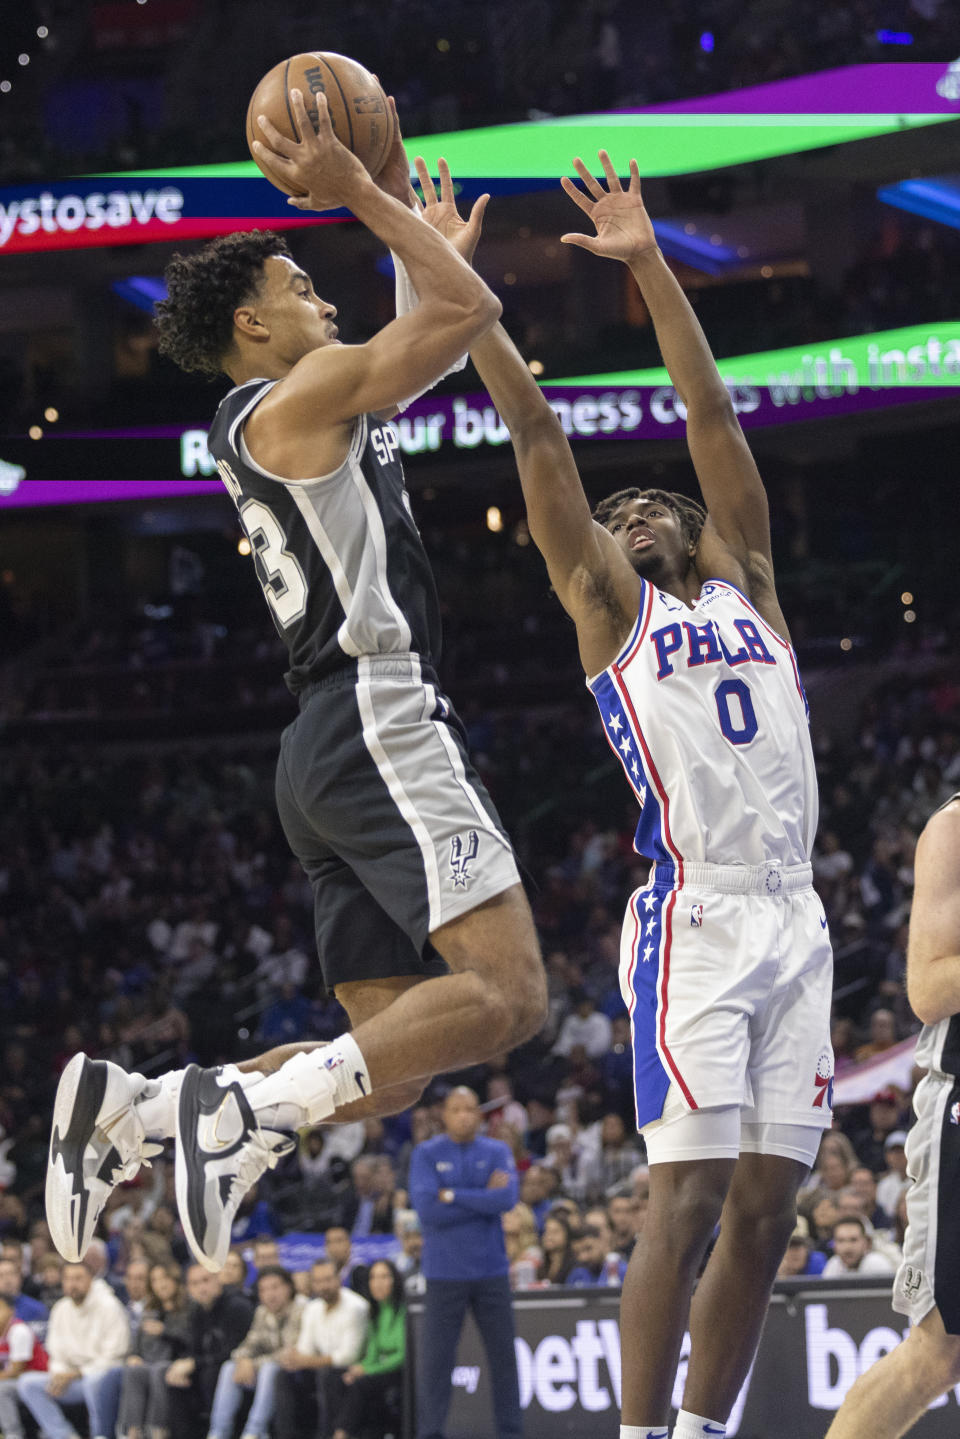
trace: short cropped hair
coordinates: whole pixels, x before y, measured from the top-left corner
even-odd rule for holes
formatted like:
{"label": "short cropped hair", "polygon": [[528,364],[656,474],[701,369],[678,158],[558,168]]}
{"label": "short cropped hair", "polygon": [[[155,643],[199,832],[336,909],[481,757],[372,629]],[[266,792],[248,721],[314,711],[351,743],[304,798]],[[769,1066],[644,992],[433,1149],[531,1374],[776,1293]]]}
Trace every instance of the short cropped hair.
{"label": "short cropped hair", "polygon": [[600,502],[593,511],[593,517],[596,522],[606,527],[610,518],[620,506],[629,501],[639,499],[658,502],[673,510],[687,543],[697,544],[706,518],[706,511],[702,505],[687,496],[655,488],[649,489],[629,487],[611,495]]}
{"label": "short cropped hair", "polygon": [[255,298],[264,277],[264,261],[273,256],[292,257],[285,240],[273,231],[254,231],[221,236],[190,255],[176,254],[165,269],[168,297],[155,305],[154,320],[159,336],[158,350],[187,372],[195,372],[214,378],[220,374],[233,341],[234,313],[238,306]]}

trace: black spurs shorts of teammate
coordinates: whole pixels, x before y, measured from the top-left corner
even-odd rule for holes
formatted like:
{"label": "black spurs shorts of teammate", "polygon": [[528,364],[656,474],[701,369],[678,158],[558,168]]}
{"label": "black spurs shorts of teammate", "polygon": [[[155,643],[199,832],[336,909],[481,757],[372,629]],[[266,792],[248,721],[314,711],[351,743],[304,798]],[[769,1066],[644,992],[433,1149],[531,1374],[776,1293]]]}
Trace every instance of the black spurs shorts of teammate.
{"label": "black spurs shorts of teammate", "polygon": [[404,975],[434,976],[448,971],[427,937],[440,927],[520,881],[512,848],[485,788],[468,759],[462,725],[418,655],[408,653],[364,658],[306,688],[300,697],[301,713],[282,735],[276,787],[279,815],[288,840],[311,882],[314,895],[316,939],[325,985]]}
{"label": "black spurs shorts of teammate", "polygon": [[948,1333],[960,1336],[960,1081],[953,1076],[930,1071],[921,1081],[914,1096],[916,1122],[908,1135],[906,1149],[908,1175],[914,1181],[907,1193],[907,1227],[903,1248],[903,1261],[895,1278],[891,1307],[918,1323],[936,1306]]}

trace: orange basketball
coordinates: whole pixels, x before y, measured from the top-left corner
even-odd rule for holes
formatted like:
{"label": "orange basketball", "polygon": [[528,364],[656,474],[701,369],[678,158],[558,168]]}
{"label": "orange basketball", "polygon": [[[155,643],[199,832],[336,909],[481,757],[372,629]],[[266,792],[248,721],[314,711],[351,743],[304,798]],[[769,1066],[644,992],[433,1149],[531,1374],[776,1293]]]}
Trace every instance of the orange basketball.
{"label": "orange basketball", "polygon": [[[322,92],[326,98],[335,135],[361,162],[372,176],[376,176],[383,167],[394,137],[394,121],[384,91],[374,76],[357,61],[334,52],[309,52],[295,55],[273,67],[258,83],[248,105],[245,130],[248,148],[255,139],[265,140],[256,124],[255,116],[264,113],[287,138],[298,140],[290,98],[290,89],[300,89],[315,129],[318,123],[315,96]],[[286,193],[293,193],[282,180],[254,155],[255,163],[273,184]]]}

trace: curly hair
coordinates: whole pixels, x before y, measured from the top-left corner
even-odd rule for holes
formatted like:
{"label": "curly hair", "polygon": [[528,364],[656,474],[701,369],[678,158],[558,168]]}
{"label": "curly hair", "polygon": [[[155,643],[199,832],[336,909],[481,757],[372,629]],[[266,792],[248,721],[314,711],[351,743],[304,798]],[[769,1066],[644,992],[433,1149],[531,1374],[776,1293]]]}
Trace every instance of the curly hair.
{"label": "curly hair", "polygon": [[223,371],[223,363],[232,343],[234,310],[241,304],[256,297],[262,282],[264,261],[271,256],[293,257],[284,239],[272,231],[252,231],[221,236],[191,255],[176,254],[165,270],[168,297],[155,305],[154,322],[159,334],[159,351],[174,361],[182,370],[216,377]]}
{"label": "curly hair", "polygon": [[619,491],[602,500],[593,510],[593,519],[605,527],[611,516],[621,505],[630,500],[639,499],[659,502],[672,510],[688,543],[697,544],[706,519],[706,511],[700,503],[684,495],[655,488],[645,489],[631,487]]}

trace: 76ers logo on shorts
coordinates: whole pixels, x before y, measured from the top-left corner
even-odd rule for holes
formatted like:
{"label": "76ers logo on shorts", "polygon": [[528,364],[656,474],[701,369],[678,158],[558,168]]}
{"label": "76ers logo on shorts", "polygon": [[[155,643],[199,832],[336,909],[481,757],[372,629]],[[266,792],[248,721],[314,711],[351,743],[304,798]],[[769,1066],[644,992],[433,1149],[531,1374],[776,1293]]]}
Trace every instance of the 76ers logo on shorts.
{"label": "76ers logo on shorts", "polygon": [[476,858],[479,846],[479,837],[477,831],[471,829],[466,836],[454,836],[451,841],[450,874],[455,888],[466,888],[473,877],[469,866]]}
{"label": "76ers logo on shorts", "polygon": [[818,1058],[814,1080],[815,1094],[813,1101],[813,1108],[832,1110],[833,1098],[833,1056],[829,1050],[823,1050]]}

